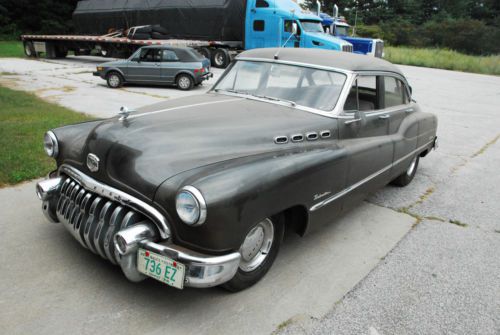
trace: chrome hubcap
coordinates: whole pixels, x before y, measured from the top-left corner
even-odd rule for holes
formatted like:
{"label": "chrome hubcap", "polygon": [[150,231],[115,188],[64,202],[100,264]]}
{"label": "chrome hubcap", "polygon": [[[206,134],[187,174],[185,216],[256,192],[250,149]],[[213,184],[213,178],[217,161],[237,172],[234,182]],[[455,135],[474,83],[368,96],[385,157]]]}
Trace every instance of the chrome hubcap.
{"label": "chrome hubcap", "polygon": [[120,81],[119,77],[116,75],[111,75],[109,79],[109,82],[112,87],[117,87],[119,85]]}
{"label": "chrome hubcap", "polygon": [[221,66],[223,64],[224,60],[224,56],[222,54],[218,54],[215,58],[215,60],[218,66]]}
{"label": "chrome hubcap", "polygon": [[270,219],[265,219],[257,224],[247,235],[240,249],[241,258],[239,268],[246,273],[254,270],[264,262],[267,257],[272,245],[274,234],[274,227]]}
{"label": "chrome hubcap", "polygon": [[178,84],[181,88],[185,89],[189,87],[190,86],[190,82],[189,78],[185,77],[181,77]]}
{"label": "chrome hubcap", "polygon": [[416,165],[417,157],[414,157],[414,158],[411,163],[408,169],[407,170],[407,175],[410,176],[412,175],[415,169]]}

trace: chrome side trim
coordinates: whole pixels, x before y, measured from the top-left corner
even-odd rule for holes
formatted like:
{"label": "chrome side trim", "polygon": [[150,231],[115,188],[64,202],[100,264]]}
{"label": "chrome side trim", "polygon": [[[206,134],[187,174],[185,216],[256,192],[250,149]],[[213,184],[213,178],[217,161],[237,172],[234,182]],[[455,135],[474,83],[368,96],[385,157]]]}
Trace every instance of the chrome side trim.
{"label": "chrome side trim", "polygon": [[162,239],[170,239],[171,233],[168,222],[164,216],[156,209],[148,204],[124,192],[99,182],[68,165],[63,164],[59,169],[59,173],[65,173],[79,183],[84,188],[103,197],[117,202],[140,212],[152,220],[158,228]]}
{"label": "chrome side trim", "polygon": [[359,181],[343,190],[316,204],[311,207],[309,211],[313,212],[327,205],[345,195],[355,189],[374,178],[387,171],[393,167],[416,153],[429,146],[434,141],[431,141],[426,144],[416,149],[394,162],[380,170]]}

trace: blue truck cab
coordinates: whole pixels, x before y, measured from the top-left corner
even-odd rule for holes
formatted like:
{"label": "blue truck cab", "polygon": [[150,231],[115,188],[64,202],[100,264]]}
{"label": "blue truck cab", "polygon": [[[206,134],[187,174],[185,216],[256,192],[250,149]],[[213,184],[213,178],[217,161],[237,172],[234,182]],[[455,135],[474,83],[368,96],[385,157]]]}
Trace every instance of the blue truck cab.
{"label": "blue truck cab", "polygon": [[381,58],[383,57],[383,51],[384,43],[382,40],[378,39],[365,38],[349,36],[349,30],[350,26],[343,17],[333,17],[325,13],[320,13],[319,16],[321,18],[323,29],[326,33],[349,42],[353,45],[353,52],[355,53],[368,55]]}
{"label": "blue truck cab", "polygon": [[[353,48],[350,42],[344,39],[325,33],[322,24],[322,20],[316,15],[302,9],[298,4],[291,0],[247,0],[244,43],[244,49],[250,49],[282,46],[287,47],[314,48],[352,52]],[[296,30],[296,34],[292,35],[294,30]]]}

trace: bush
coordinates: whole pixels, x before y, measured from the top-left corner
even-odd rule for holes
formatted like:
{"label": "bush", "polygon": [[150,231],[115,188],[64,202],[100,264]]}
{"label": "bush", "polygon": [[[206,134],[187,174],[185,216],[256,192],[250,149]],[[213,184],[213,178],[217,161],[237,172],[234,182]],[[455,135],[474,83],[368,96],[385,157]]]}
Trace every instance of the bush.
{"label": "bush", "polygon": [[[397,19],[380,23],[380,35],[389,45],[399,46],[403,45],[416,47],[447,48],[469,54],[480,55],[496,54],[500,53],[500,27],[486,25],[483,21],[468,19],[448,19],[450,18],[438,19],[436,18],[419,26],[403,19]],[[372,28],[366,29],[362,28],[357,31],[360,36],[375,37],[375,33],[376,29]]]}

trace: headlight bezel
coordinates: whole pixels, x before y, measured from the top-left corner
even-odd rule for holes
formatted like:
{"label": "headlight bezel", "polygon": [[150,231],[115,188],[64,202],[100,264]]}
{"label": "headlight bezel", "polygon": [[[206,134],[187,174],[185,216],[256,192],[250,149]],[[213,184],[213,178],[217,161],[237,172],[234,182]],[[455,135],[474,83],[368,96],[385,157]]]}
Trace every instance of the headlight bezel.
{"label": "headlight bezel", "polygon": [[[207,212],[207,208],[205,200],[203,196],[199,190],[192,186],[185,186],[179,190],[176,196],[175,201],[175,205],[177,214],[180,219],[187,225],[193,227],[201,225],[206,222]],[[184,193],[191,197],[194,201],[197,206],[198,214],[196,219],[191,221],[189,220],[180,213],[179,206],[179,196]]]}
{"label": "headlight bezel", "polygon": [[49,157],[55,158],[58,156],[59,152],[59,146],[57,138],[53,132],[51,131],[47,131],[44,136],[44,149],[46,153]]}

